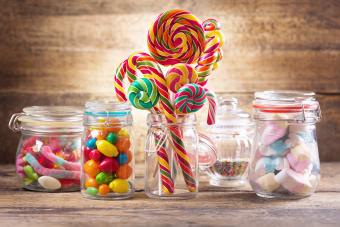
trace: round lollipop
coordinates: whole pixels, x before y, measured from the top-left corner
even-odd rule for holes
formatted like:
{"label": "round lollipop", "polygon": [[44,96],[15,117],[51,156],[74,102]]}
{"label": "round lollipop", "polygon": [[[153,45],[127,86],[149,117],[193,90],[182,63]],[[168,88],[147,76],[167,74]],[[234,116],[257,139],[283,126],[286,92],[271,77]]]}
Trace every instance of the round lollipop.
{"label": "round lollipop", "polygon": [[204,50],[205,44],[204,30],[198,19],[188,11],[177,9],[167,11],[159,15],[153,25],[149,28],[147,40],[148,47],[151,54],[159,63],[166,66],[178,63],[186,63],[190,64],[195,63]]}
{"label": "round lollipop", "polygon": [[155,84],[148,79],[144,78],[142,78],[136,80],[132,82],[128,89],[128,94],[129,100],[132,105],[138,109],[150,109],[156,105],[159,99],[158,89],[157,88]]}
{"label": "round lollipop", "polygon": [[203,88],[199,85],[191,83],[192,84],[187,84],[180,88],[176,94],[175,95],[175,102],[174,100],[176,110],[180,113],[186,114],[187,113],[192,113],[196,112],[203,107],[204,104],[206,100],[206,94],[204,88]]}
{"label": "round lollipop", "polygon": [[173,66],[173,67],[169,69],[166,75],[166,80],[167,86],[172,92],[176,93],[182,86],[187,84],[190,83],[196,83],[198,80],[197,71],[188,64],[184,64],[180,63]]}

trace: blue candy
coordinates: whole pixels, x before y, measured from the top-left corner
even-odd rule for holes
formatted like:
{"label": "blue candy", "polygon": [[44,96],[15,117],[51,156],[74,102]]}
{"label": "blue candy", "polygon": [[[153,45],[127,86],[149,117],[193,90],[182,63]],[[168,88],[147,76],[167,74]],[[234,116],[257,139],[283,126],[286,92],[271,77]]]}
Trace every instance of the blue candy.
{"label": "blue candy", "polygon": [[120,153],[118,157],[118,161],[120,165],[122,165],[128,163],[128,156],[124,153]]}
{"label": "blue candy", "polygon": [[95,149],[96,147],[96,138],[92,138],[88,140],[86,144],[87,147],[91,149]]}
{"label": "blue candy", "polygon": [[287,144],[285,143],[283,139],[279,139],[281,140],[278,140],[269,145],[270,149],[275,152],[275,154],[279,156],[283,156],[285,153],[289,148]]}

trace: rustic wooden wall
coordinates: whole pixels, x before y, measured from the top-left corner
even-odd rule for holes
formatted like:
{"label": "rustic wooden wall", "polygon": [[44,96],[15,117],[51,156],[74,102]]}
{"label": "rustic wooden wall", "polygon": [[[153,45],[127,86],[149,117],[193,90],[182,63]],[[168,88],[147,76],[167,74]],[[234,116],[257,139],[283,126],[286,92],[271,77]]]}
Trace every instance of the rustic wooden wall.
{"label": "rustic wooden wall", "polygon": [[[48,1],[42,0],[0,0],[0,123],[1,153],[0,162],[13,162],[18,138],[6,128],[10,115],[28,105],[76,104],[81,105],[89,98],[111,95],[113,88],[112,76],[114,68],[130,53],[137,50],[146,50],[146,38],[148,26],[160,12],[173,8],[183,8],[191,11],[200,18],[215,17],[221,21],[226,38],[223,63],[210,82],[215,91],[241,98],[243,106],[248,109],[254,91],[269,89],[283,89],[312,90],[317,92],[323,112],[323,119],[318,128],[321,160],[340,161],[339,142],[340,138],[340,1],[335,0],[255,1],[250,0],[238,1],[209,0],[205,1],[159,1],[143,0],[135,1],[87,0]],[[137,112],[142,114],[136,114],[136,123],[143,124],[145,112]],[[138,150],[141,158],[143,141],[139,140]],[[137,135],[144,134],[145,128],[138,128]]]}

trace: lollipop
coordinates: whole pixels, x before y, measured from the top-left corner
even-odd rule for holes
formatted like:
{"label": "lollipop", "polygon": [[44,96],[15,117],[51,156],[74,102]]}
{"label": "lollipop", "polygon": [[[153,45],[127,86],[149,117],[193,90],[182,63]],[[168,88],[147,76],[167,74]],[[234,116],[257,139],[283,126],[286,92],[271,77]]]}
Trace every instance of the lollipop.
{"label": "lollipop", "polygon": [[209,103],[209,107],[208,114],[207,123],[208,125],[212,125],[215,124],[216,114],[217,102],[217,98],[216,94],[212,91],[206,88],[205,89],[206,95]]}
{"label": "lollipop", "polygon": [[224,39],[222,34],[220,30],[220,26],[218,22],[214,19],[208,19],[202,23],[205,30],[205,36],[206,40],[204,52],[203,53],[198,60],[196,68],[199,78],[199,82],[202,86],[206,85],[208,78],[212,71],[218,67],[218,63],[222,58],[222,53],[221,48],[224,43]]}
{"label": "lollipop", "polygon": [[180,64],[182,63],[174,65],[171,69],[169,69],[166,75],[166,80],[167,86],[172,92],[176,93],[182,86],[187,84],[190,83],[196,83],[198,80],[198,78],[196,70],[192,68],[189,64]]}
{"label": "lollipop", "polygon": [[197,112],[198,110],[202,108],[206,100],[206,93],[204,89],[199,85],[191,83],[192,84],[187,84],[181,87],[178,91],[175,96],[175,102],[174,100],[176,110],[179,112],[184,114]]}
{"label": "lollipop", "polygon": [[193,15],[190,12],[178,9],[167,11],[159,15],[157,19],[149,29],[148,33],[147,42],[150,53],[159,63],[166,66],[178,63],[186,63],[190,64],[195,63],[204,50],[205,44],[204,30],[198,19]]}
{"label": "lollipop", "polygon": [[148,79],[144,78],[143,78],[135,80],[133,83],[132,82],[128,89],[128,94],[129,100],[132,105],[138,109],[150,109],[156,105],[159,99],[159,96],[157,88],[155,84]]}

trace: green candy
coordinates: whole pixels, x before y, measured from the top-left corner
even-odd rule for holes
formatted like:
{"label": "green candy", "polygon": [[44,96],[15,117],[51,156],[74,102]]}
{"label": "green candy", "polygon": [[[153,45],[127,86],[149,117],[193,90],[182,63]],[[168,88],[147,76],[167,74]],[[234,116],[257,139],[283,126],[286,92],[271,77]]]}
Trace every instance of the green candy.
{"label": "green candy", "polygon": [[107,135],[106,140],[112,144],[115,144],[117,142],[118,138],[118,136],[114,133],[110,132],[112,133],[110,133]]}
{"label": "green candy", "polygon": [[38,177],[37,172],[36,174],[34,170],[30,165],[26,165],[23,169],[25,173],[25,175],[29,178],[33,180],[37,180],[39,176]]}
{"label": "green candy", "polygon": [[25,177],[24,180],[24,185],[26,186],[31,184],[35,181],[33,179]]}
{"label": "green candy", "polygon": [[86,193],[92,196],[96,196],[98,192],[98,189],[94,187],[89,187],[86,189]]}
{"label": "green candy", "polygon": [[108,174],[104,172],[101,172],[97,174],[96,177],[96,181],[99,185],[102,184],[106,184],[110,182],[114,179],[114,176],[112,174]]}
{"label": "green candy", "polygon": [[138,109],[150,109],[156,105],[159,99],[159,95],[157,87],[151,80],[144,78],[139,78],[141,79],[137,79],[132,83],[131,84],[128,89],[128,97],[131,104]]}

